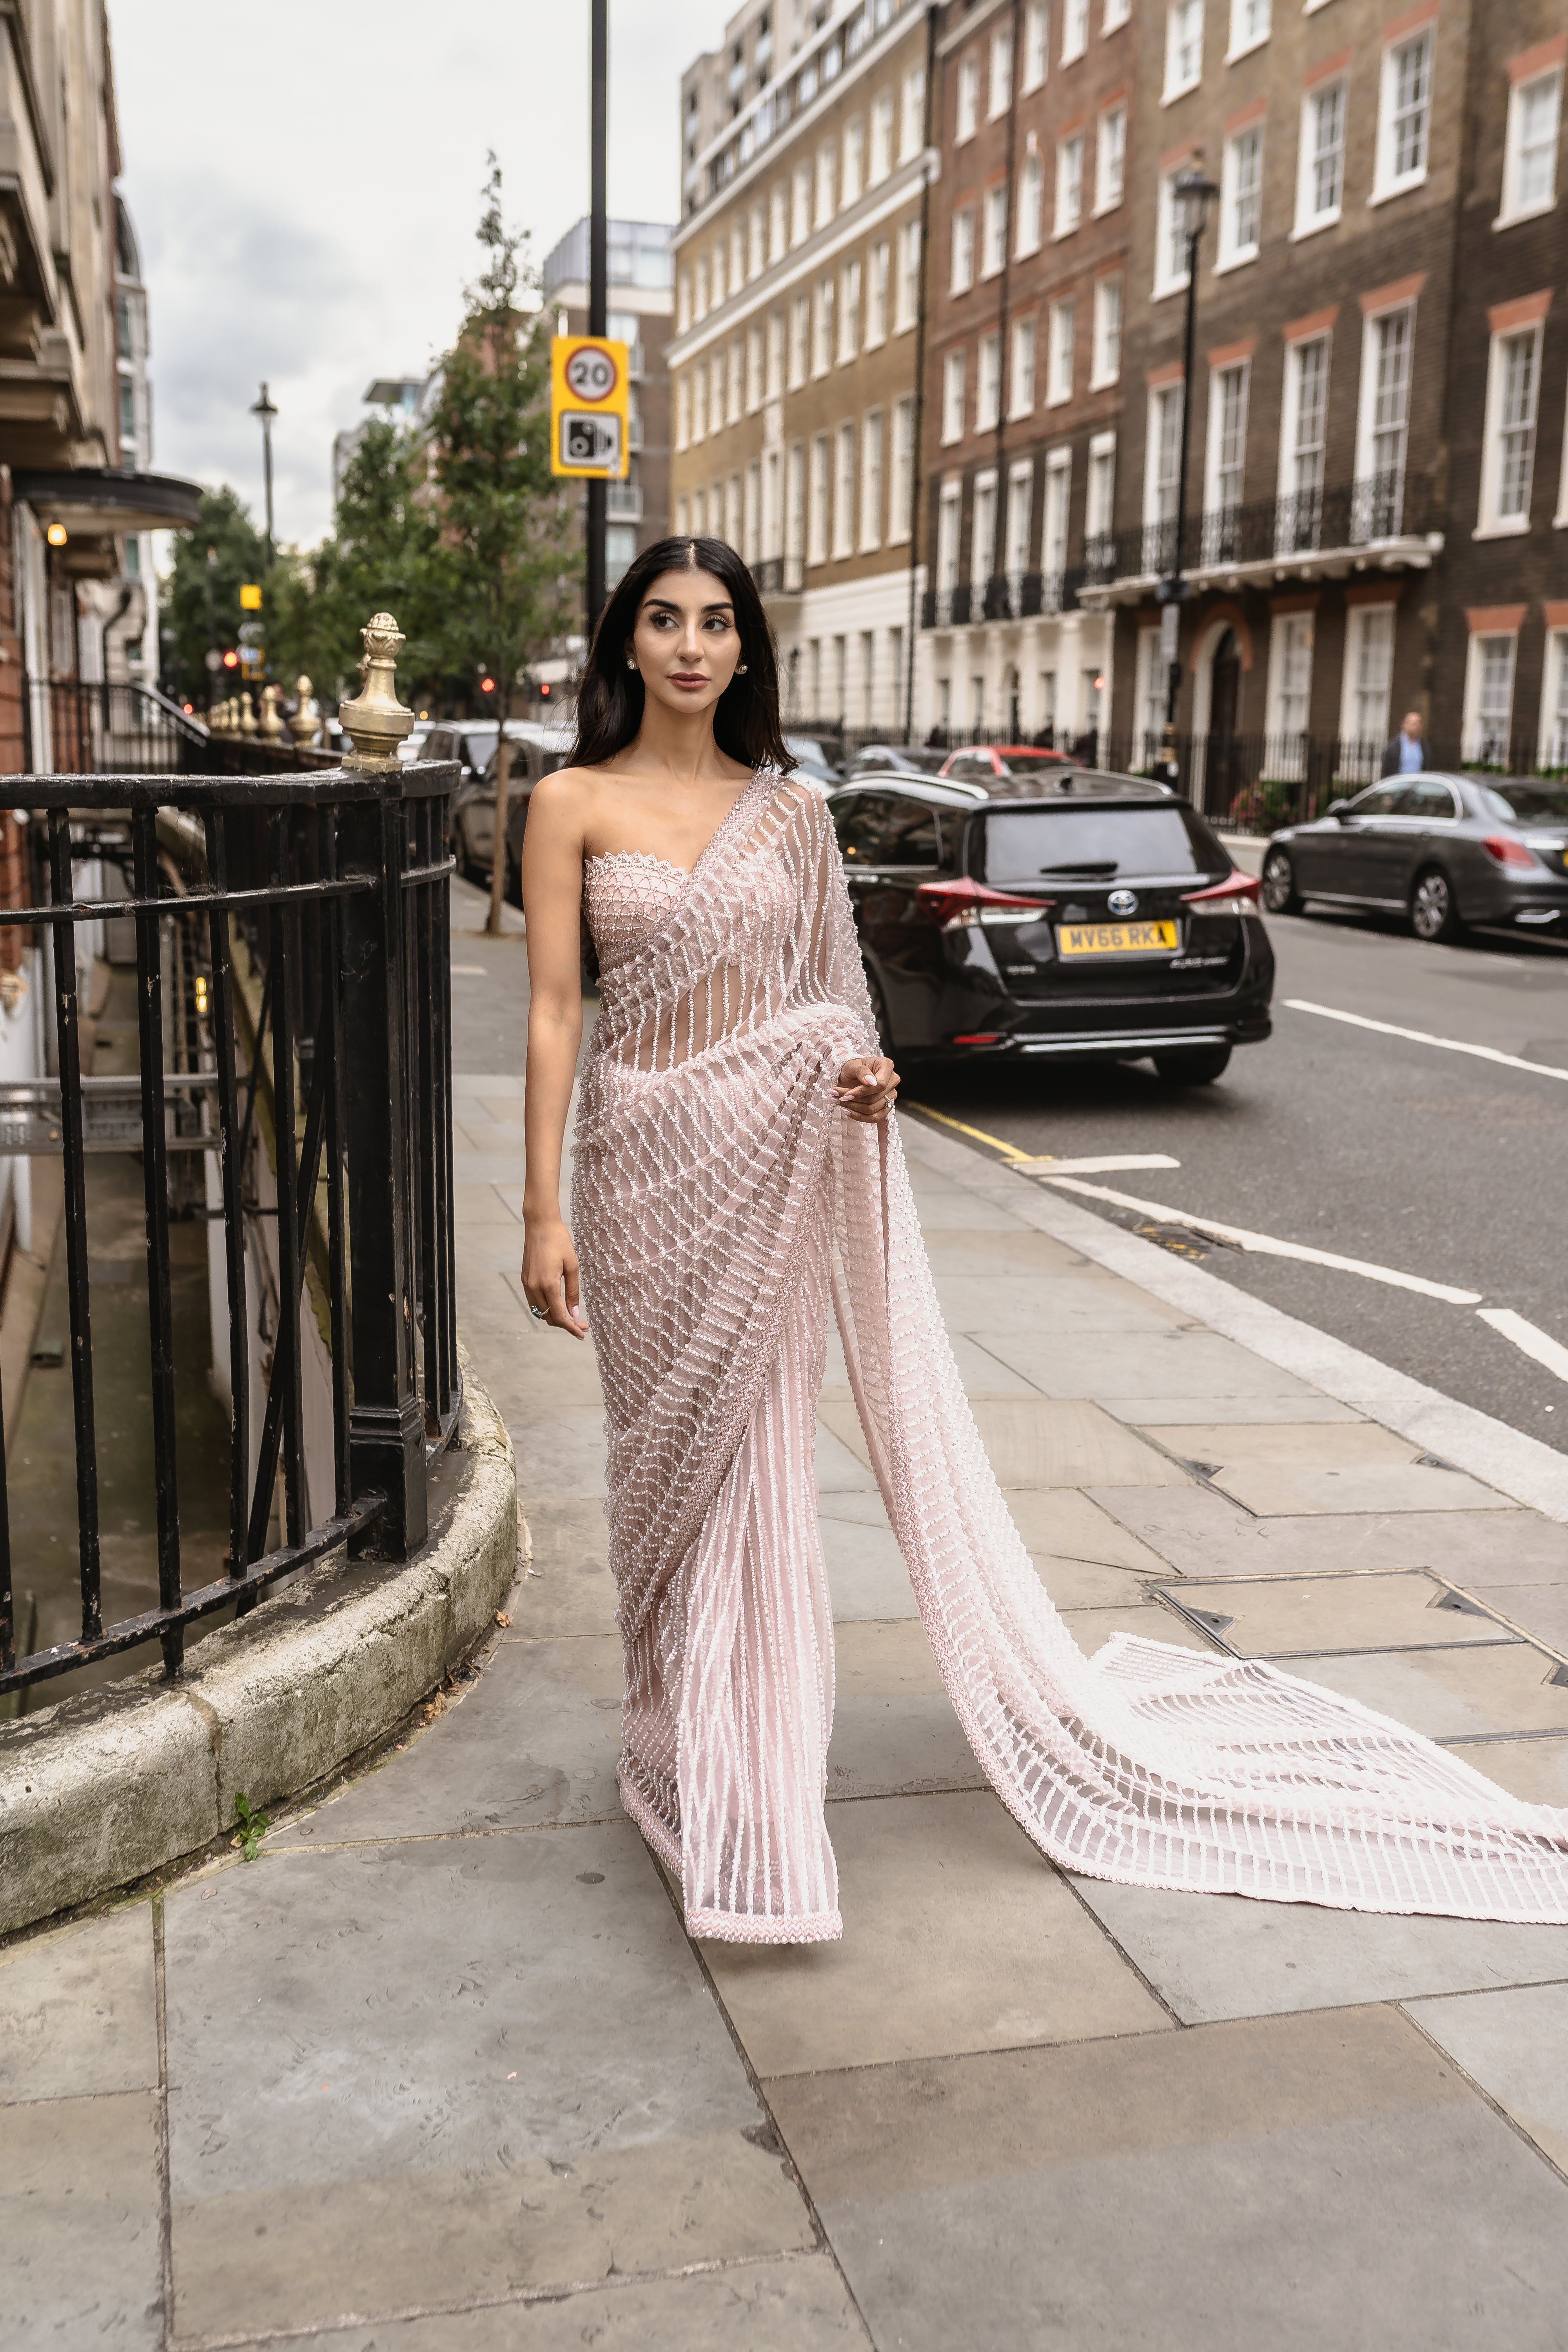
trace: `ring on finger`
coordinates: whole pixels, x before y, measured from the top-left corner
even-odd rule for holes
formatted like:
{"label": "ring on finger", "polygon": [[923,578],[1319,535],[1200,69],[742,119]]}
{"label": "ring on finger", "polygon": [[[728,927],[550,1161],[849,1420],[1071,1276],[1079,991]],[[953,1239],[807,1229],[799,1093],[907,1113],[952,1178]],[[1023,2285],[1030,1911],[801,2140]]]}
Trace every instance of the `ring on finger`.
{"label": "ring on finger", "polygon": [[543,1323],[548,1320],[547,1310],[530,1303],[528,1311],[531,1318],[538,1322]]}

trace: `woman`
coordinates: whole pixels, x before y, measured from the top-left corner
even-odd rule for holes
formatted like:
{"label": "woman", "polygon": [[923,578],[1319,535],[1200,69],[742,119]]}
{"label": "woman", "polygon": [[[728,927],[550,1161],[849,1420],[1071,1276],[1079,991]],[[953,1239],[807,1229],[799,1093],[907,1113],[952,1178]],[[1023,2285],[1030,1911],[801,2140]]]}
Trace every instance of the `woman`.
{"label": "woman", "polygon": [[582,1341],[578,1255],[559,1208],[560,1160],[581,1032],[579,923],[584,912],[600,958],[602,1003],[584,1069],[575,1130],[574,1224],[606,1402],[610,1546],[626,1663],[621,1797],[655,1853],[680,1880],[690,1932],[743,1942],[811,1942],[842,1933],[824,1803],[833,1684],[832,1618],[816,1527],[812,1433],[832,1302],[876,1475],[953,1706],[990,1782],[1034,1841],[1059,1864],[1122,1882],[1372,1909],[1543,1921],[1568,1919],[1568,1816],[1517,1801],[1443,1750],[1354,1705],[1271,1669],[1120,1635],[1086,1659],[1046,1596],[987,1464],[946,1342],[893,1122],[898,1075],[879,1048],[833,832],[819,795],[787,774],[770,630],[747,570],[722,542],[679,539],[646,551],[619,583],[597,628],[580,694],[576,763],[535,786],[521,861],[531,989],[527,1066],[524,1290],[534,1316]]}

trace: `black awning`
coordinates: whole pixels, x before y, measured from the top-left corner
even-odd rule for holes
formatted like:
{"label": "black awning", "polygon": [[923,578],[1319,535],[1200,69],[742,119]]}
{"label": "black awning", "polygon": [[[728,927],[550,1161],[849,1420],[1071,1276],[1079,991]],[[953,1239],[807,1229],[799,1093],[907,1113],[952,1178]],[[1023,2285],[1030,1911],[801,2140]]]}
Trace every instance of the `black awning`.
{"label": "black awning", "polygon": [[195,528],[198,518],[202,486],[177,478],[106,467],[83,467],[58,471],[15,470],[12,478],[14,497],[27,503],[44,523],[59,522],[74,537],[107,536],[151,530]]}

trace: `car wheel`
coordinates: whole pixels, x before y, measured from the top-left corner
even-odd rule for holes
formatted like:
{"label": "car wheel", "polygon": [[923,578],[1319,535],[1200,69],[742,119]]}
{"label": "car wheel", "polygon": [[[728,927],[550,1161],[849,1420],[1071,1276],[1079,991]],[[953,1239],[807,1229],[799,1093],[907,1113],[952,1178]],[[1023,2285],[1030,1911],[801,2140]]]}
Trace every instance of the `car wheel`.
{"label": "car wheel", "polygon": [[1228,1065],[1232,1050],[1228,1044],[1211,1046],[1184,1048],[1153,1056],[1156,1073],[1162,1081],[1173,1085],[1195,1085],[1211,1083],[1222,1076]]}
{"label": "car wheel", "polygon": [[1440,867],[1429,866],[1417,875],[1413,887],[1408,915],[1415,934],[1425,941],[1451,944],[1462,936],[1464,926],[1460,919],[1448,877]]}
{"label": "car wheel", "polygon": [[1288,851],[1282,848],[1274,848],[1268,853],[1262,869],[1262,900],[1267,912],[1295,915],[1300,912],[1303,902],[1297,887],[1293,862]]}

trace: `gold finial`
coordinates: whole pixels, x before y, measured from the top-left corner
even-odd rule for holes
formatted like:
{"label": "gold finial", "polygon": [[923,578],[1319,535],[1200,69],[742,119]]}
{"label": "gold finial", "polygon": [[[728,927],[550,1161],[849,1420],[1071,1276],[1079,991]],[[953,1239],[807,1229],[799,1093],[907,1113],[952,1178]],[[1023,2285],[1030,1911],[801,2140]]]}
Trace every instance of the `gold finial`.
{"label": "gold finial", "polygon": [[284,732],[283,721],[278,708],[281,688],[274,684],[268,684],[262,688],[261,700],[260,732],[264,738],[271,741],[280,741]]}
{"label": "gold finial", "polygon": [[360,695],[340,705],[339,719],[354,745],[342,765],[354,770],[395,768],[397,764],[397,746],[414,725],[413,712],[396,700],[394,657],[405,641],[392,615],[379,612],[361,632],[365,650]]}
{"label": "gold finial", "polygon": [[243,691],[238,698],[238,710],[237,730],[244,736],[254,736],[257,731],[257,723],[248,691]]}
{"label": "gold finial", "polygon": [[296,748],[309,748],[314,745],[321,725],[319,718],[311,716],[312,682],[308,676],[302,675],[296,679],[297,710],[288,723]]}

